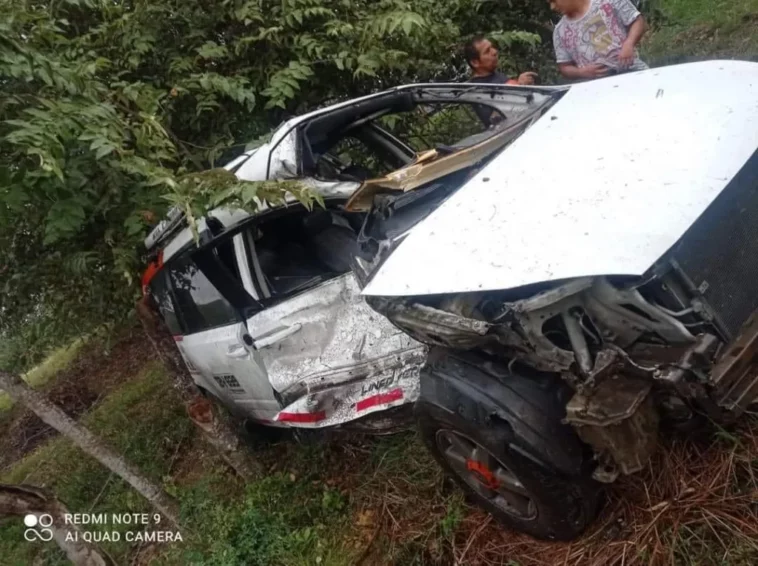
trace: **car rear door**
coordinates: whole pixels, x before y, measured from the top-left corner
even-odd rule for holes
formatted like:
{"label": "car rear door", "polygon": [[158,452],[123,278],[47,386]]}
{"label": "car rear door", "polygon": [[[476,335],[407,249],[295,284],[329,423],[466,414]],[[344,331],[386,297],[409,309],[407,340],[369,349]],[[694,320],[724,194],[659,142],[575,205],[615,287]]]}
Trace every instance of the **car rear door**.
{"label": "car rear door", "polygon": [[[219,397],[236,413],[250,416],[263,421],[272,420],[279,410],[280,406],[266,377],[265,370],[256,353],[246,348],[244,341],[247,331],[243,318],[221,294],[200,269],[190,254],[184,254],[171,260],[166,267],[168,288],[172,295],[183,334],[174,337],[191,371],[202,376],[204,383],[210,386],[210,392]],[[226,269],[219,260],[219,269]]]}
{"label": "car rear door", "polygon": [[[298,206],[293,211],[252,225],[242,232],[252,277],[264,308],[246,318],[251,344],[285,408],[277,417],[279,421],[318,426],[343,422],[380,410],[416,400],[418,370],[424,359],[425,349],[369,307],[361,295],[358,283],[349,266],[356,251],[356,236],[349,224],[338,214],[321,210],[309,212]],[[335,394],[316,395],[331,388]]]}

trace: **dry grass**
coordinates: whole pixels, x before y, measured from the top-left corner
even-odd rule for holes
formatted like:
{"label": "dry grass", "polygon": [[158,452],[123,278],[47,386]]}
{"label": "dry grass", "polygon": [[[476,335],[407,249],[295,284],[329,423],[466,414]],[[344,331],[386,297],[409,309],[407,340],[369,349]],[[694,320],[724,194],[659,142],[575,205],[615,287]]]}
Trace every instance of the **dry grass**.
{"label": "dry grass", "polygon": [[361,536],[363,549],[355,564],[359,566],[398,565],[422,564],[426,565],[449,564],[447,544],[464,513],[462,493],[444,481],[444,475],[416,436],[411,433],[376,440],[366,439],[367,444],[347,443],[342,446],[343,450],[355,452],[349,460],[364,463],[344,477],[346,491],[350,494],[355,517],[354,522]]}
{"label": "dry grass", "polygon": [[362,566],[396,565],[539,566],[653,566],[675,564],[739,566],[758,564],[758,419],[745,418],[732,433],[714,428],[688,436],[664,434],[660,446],[647,470],[620,480],[608,490],[607,502],[600,516],[581,539],[571,543],[542,541],[502,528],[494,519],[474,507],[465,504],[460,491],[445,478],[414,434],[377,441],[340,443],[341,462],[363,463],[344,470],[339,484],[351,498],[355,529],[349,546],[360,549],[356,563]]}
{"label": "dry grass", "polygon": [[545,542],[501,529],[483,513],[475,512],[467,517],[453,545],[454,563],[475,566],[511,565],[622,566],[642,565],[697,564],[749,565],[758,563],[758,419],[745,419],[733,433],[717,431],[694,440],[677,438],[666,441],[643,473],[621,479],[609,492],[607,504],[599,519],[582,538],[572,543]]}

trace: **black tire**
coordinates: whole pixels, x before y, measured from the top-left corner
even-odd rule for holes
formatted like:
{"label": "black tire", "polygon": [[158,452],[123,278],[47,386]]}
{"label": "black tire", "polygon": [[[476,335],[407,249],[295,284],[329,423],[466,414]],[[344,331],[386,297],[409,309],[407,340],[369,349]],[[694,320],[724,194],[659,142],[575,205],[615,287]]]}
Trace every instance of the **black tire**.
{"label": "black tire", "polygon": [[[601,486],[587,477],[569,477],[542,465],[512,449],[514,436],[508,423],[494,419],[486,426],[476,426],[458,415],[422,401],[416,405],[416,421],[424,442],[442,468],[451,476],[473,502],[490,513],[502,524],[540,539],[557,540],[570,540],[575,538],[596,518],[602,493]],[[527,513],[509,512],[493,502],[503,498],[489,499],[471,485],[472,473],[466,479],[456,470],[442,451],[440,439],[448,439],[451,432],[484,448],[502,466],[518,480],[531,501]]]}

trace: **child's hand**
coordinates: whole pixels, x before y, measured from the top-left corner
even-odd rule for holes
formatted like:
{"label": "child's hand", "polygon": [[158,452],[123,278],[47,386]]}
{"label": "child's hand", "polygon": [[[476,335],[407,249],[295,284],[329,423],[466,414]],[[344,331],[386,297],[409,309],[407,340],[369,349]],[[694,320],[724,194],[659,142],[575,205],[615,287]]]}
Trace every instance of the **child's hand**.
{"label": "child's hand", "polygon": [[619,53],[618,60],[621,68],[626,68],[630,66],[634,63],[635,58],[634,45],[629,42],[624,42]]}
{"label": "child's hand", "polygon": [[589,79],[601,78],[607,75],[609,71],[608,67],[598,63],[594,63],[580,68],[581,77]]}

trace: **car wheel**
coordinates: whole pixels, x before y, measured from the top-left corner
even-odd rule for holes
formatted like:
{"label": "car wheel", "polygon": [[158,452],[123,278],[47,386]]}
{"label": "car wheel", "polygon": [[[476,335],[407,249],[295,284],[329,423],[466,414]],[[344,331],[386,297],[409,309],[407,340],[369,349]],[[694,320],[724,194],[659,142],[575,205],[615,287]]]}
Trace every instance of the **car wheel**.
{"label": "car wheel", "polygon": [[568,540],[575,538],[590,524],[597,514],[601,493],[601,487],[587,477],[568,477],[542,465],[513,448],[513,436],[509,424],[495,419],[486,427],[477,427],[457,415],[430,404],[418,403],[416,410],[417,422],[422,438],[436,460],[474,502],[490,513],[502,524],[541,539]]}

